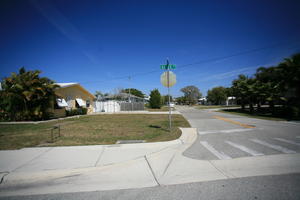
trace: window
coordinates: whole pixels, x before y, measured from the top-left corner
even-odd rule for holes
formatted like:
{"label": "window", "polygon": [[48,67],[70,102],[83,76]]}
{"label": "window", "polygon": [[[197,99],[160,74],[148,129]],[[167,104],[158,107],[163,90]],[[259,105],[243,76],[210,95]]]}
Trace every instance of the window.
{"label": "window", "polygon": [[90,107],[90,100],[86,100],[86,106],[87,108]]}

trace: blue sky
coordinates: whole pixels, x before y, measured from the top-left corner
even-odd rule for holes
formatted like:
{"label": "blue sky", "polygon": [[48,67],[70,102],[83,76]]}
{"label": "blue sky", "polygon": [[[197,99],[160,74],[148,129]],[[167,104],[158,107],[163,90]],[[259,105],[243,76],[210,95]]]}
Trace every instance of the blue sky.
{"label": "blue sky", "polygon": [[[165,95],[168,91],[160,83],[160,65],[165,63],[168,56],[171,63],[176,65],[177,84],[170,90],[175,97],[181,95],[180,88],[189,85],[196,85],[204,95],[208,89],[217,86],[230,86],[232,80],[242,73],[252,75],[257,67],[274,65],[284,58],[300,51],[300,1],[253,0],[249,1],[211,1],[123,1],[59,0],[55,1],[37,0],[25,1],[3,0],[0,4],[0,72],[1,78],[9,76],[11,72],[16,72],[22,65],[29,69],[38,69],[42,71],[42,75],[48,77],[57,82],[79,82],[90,91],[114,92],[116,88],[126,88],[131,87],[139,89],[148,95],[150,90],[157,88]],[[126,77],[132,76],[130,80]]]}

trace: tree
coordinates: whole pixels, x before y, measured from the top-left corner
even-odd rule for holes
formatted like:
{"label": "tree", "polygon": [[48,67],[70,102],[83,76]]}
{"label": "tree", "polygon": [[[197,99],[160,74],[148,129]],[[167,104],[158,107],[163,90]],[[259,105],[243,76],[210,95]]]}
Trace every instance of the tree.
{"label": "tree", "polygon": [[249,104],[250,110],[250,112],[253,112],[253,105],[256,101],[255,82],[256,81],[254,78],[250,78],[242,74],[240,75],[239,75],[238,79],[233,80],[232,85],[232,90],[234,95],[240,103],[243,110],[245,109],[245,105],[248,104]]}
{"label": "tree", "polygon": [[208,101],[209,101],[216,105],[220,105],[221,104],[227,100],[227,96],[226,92],[227,92],[226,88],[222,87],[216,87],[210,90],[208,90],[207,97]]}
{"label": "tree", "polygon": [[181,105],[185,104],[186,102],[186,98],[183,96],[179,97],[177,97],[176,100],[177,103]]}
{"label": "tree", "polygon": [[274,103],[280,101],[281,93],[283,86],[284,78],[282,77],[282,73],[280,69],[276,67],[271,67],[267,68],[263,67],[259,67],[261,68],[258,68],[255,75],[256,81],[255,89],[257,98],[258,98],[260,103],[261,102],[267,101],[273,113],[274,113]]}
{"label": "tree", "polygon": [[[168,104],[169,100],[169,95],[166,95],[162,96],[162,104]],[[172,96],[170,94],[170,102],[174,101],[173,100]]]}
{"label": "tree", "polygon": [[150,108],[159,108],[157,109],[161,108],[162,104],[161,99],[161,95],[158,89],[153,89],[155,90],[152,90],[150,94],[150,98],[149,102]]}
{"label": "tree", "polygon": [[103,98],[104,96],[104,94],[100,91],[96,91],[94,95],[95,95],[97,100],[99,100]]}
{"label": "tree", "polygon": [[279,77],[281,80],[281,91],[282,93],[285,97],[288,104],[291,105],[295,106],[300,107],[300,53],[294,55],[290,58],[286,58],[283,62],[278,65],[279,70],[281,73],[281,77]]}
{"label": "tree", "polygon": [[194,104],[198,102],[198,99],[203,95],[199,92],[201,91],[195,86],[187,86],[183,88],[180,91],[184,93],[184,96],[187,102],[186,103],[190,104]]}
{"label": "tree", "polygon": [[19,71],[19,73],[12,73],[10,77],[5,78],[2,82],[2,89],[0,93],[0,108],[2,116],[0,117],[10,120],[37,120],[49,118],[50,114],[49,109],[53,104],[55,100],[55,89],[60,86],[55,85],[53,81],[45,77],[40,77],[39,75],[41,72],[37,70],[31,71],[26,71],[23,66]]}
{"label": "tree", "polygon": [[139,90],[134,88],[126,88],[128,89],[123,89],[122,92],[127,93],[129,93],[130,90],[130,94],[131,94],[138,97],[143,98],[144,98],[145,95]]}
{"label": "tree", "polygon": [[[289,58],[287,58],[276,66],[267,67],[261,67],[256,70],[254,77],[250,78],[244,75],[239,75],[238,79],[234,80],[231,87],[233,95],[237,97],[237,99],[241,104],[244,110],[245,104],[249,104],[250,112],[253,112],[253,104],[257,103],[259,110],[261,103],[268,102],[273,115],[276,114],[284,115],[292,118],[300,115],[300,53],[294,55]],[[275,104],[283,105],[283,108],[275,108]]]}

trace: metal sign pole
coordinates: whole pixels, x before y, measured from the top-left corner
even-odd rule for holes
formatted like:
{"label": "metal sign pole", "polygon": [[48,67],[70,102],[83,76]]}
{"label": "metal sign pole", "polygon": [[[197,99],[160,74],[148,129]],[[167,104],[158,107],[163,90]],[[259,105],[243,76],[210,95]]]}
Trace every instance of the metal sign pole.
{"label": "metal sign pole", "polygon": [[169,66],[169,62],[167,58],[167,77],[168,91],[168,102],[169,106],[168,104],[169,108],[169,130],[171,133],[171,123],[172,125],[171,120],[171,113],[170,98],[170,82],[169,73],[170,71]]}
{"label": "metal sign pole", "polygon": [[165,65],[160,65],[160,68],[166,71],[161,75],[161,81],[162,85],[168,88],[168,97],[169,117],[169,130],[171,133],[172,125],[172,120],[171,104],[170,87],[171,87],[176,84],[176,75],[172,72],[169,70],[174,69],[175,69],[175,65],[169,64],[169,61],[167,57],[167,64]]}

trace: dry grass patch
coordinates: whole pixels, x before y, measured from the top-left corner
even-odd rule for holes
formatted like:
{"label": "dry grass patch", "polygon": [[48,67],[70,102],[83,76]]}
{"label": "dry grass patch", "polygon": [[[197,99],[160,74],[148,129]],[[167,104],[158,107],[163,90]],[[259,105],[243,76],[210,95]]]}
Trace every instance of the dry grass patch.
{"label": "dry grass patch", "polygon": [[[111,115],[104,115],[82,116],[79,118],[68,119],[58,122],[52,122],[37,124],[0,125],[0,149],[14,149],[26,147],[41,146],[57,146],[80,145],[111,144],[115,143],[118,140],[145,140],[148,142],[173,140],[177,138],[182,134],[178,127],[190,127],[189,123],[180,115],[173,115],[173,128],[171,132],[168,131],[168,115],[127,114],[113,114]],[[57,138],[52,144],[50,134],[52,126],[60,124],[61,128],[61,137]]]}

